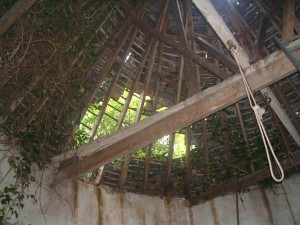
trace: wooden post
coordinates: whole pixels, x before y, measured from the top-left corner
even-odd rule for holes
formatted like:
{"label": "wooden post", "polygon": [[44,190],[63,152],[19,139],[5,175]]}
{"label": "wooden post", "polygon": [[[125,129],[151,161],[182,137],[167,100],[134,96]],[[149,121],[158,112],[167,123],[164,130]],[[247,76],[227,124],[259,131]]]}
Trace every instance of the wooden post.
{"label": "wooden post", "polygon": [[172,163],[174,150],[175,137],[175,133],[173,133],[169,135],[169,142],[168,155],[168,159],[166,167],[166,176],[164,182],[164,195],[166,195],[172,190],[173,186],[173,185],[170,178],[171,176]]}

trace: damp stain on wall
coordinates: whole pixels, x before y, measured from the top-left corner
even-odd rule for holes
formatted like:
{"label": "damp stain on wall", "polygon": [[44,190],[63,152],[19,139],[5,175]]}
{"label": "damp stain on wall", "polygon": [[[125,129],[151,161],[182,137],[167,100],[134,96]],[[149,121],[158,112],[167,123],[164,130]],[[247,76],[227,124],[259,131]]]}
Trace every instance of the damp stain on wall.
{"label": "damp stain on wall", "polygon": [[94,187],[94,191],[97,199],[98,209],[98,223],[96,224],[100,225],[103,225],[103,211],[104,203],[101,192],[101,189],[95,186]]}
{"label": "damp stain on wall", "polygon": [[213,219],[214,225],[219,225],[219,221],[215,206],[214,201],[212,200],[208,202],[210,203],[209,204]]}
{"label": "damp stain on wall", "polygon": [[189,217],[190,225],[195,225],[194,216],[191,208],[189,205],[188,209],[188,213]]}
{"label": "damp stain on wall", "polygon": [[272,224],[274,224],[272,215],[272,211],[271,211],[269,199],[267,197],[266,193],[264,189],[260,188],[260,190],[262,197],[264,205],[267,211],[269,220],[270,220],[270,224],[274,225]]}
{"label": "damp stain on wall", "polygon": [[124,196],[123,192],[118,192],[119,197],[120,201],[121,213],[121,224],[124,225],[125,225],[125,217],[124,212],[125,214],[124,207]]}
{"label": "damp stain on wall", "polygon": [[167,214],[168,221],[168,225],[171,225],[172,223],[172,219],[171,208],[170,203],[171,205],[171,199],[167,197],[165,197],[164,200],[166,210]]}
{"label": "damp stain on wall", "polygon": [[78,185],[77,181],[73,181],[72,183],[72,187],[74,195],[74,200],[73,204],[74,204],[73,212],[75,224],[77,224],[77,220],[78,204]]}

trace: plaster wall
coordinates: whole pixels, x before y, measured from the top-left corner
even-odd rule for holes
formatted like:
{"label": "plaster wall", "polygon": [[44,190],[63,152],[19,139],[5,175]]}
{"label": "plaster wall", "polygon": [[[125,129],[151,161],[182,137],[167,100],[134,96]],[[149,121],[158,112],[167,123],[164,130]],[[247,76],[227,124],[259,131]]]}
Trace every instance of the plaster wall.
{"label": "plaster wall", "polygon": [[[38,182],[43,176],[43,181],[41,186],[36,183],[30,187],[30,191],[35,194],[38,201],[26,200],[24,209],[17,220],[10,221],[11,224],[34,225],[149,225],[230,225],[237,224],[236,201],[236,194],[230,194],[216,199],[193,206],[192,207],[186,199],[152,197],[146,195],[122,192],[118,192],[107,187],[102,186],[98,187],[79,181],[75,181],[64,184],[54,189],[50,189],[47,184],[51,181],[51,171],[47,170],[42,173],[40,171],[36,173]],[[253,186],[249,192],[238,194],[239,219],[241,225],[300,225],[300,199],[299,195],[300,179],[300,175],[296,174],[291,177],[284,180],[283,185],[278,185],[272,188],[263,189]],[[2,180],[10,167],[5,160],[1,160],[0,180]],[[12,181],[12,174],[8,174],[0,185],[0,190]]]}

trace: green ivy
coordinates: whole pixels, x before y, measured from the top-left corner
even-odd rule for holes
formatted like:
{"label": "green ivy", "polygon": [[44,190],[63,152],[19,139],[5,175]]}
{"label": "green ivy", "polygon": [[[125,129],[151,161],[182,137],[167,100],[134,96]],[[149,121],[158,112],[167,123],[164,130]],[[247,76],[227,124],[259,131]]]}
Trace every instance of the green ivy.
{"label": "green ivy", "polygon": [[24,199],[31,199],[36,200],[34,195],[27,192],[30,184],[35,181],[35,180],[32,174],[31,168],[32,162],[30,157],[26,156],[19,155],[15,155],[8,158],[8,162],[12,169],[14,173],[15,183],[8,186],[4,187],[4,189],[0,191],[0,225],[4,224],[4,220],[8,220],[13,216],[18,219],[18,211],[24,207]]}

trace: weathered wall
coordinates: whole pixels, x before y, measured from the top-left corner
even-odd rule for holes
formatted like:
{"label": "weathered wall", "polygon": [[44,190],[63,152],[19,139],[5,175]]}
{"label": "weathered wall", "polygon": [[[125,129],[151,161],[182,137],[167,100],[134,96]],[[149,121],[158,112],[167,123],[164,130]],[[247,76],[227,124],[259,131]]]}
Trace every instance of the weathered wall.
{"label": "weathered wall", "polygon": [[[26,205],[17,221],[11,221],[12,223],[25,225],[29,224],[34,225],[112,225],[209,225],[226,224],[230,225],[237,224],[236,220],[236,199],[234,194],[219,197],[211,201],[203,203],[190,207],[189,202],[183,199],[176,199],[153,197],[138,194],[117,192],[106,187],[99,188],[79,181],[74,181],[63,185],[54,190],[49,189],[45,184],[41,188],[36,184],[31,187],[31,191],[35,191],[38,204],[30,200],[26,200]],[[300,179],[300,175],[297,174],[283,181],[284,188],[280,185],[264,190],[254,187],[248,192],[239,194],[239,210],[240,224],[245,225],[253,225],[257,224],[262,225],[288,225],[300,224],[300,199],[299,195]],[[3,159],[1,162],[0,179],[2,180],[8,168],[7,163]],[[13,176],[7,176],[1,184],[0,188],[9,183]],[[43,172],[44,184],[48,182],[47,177],[47,173]]]}

